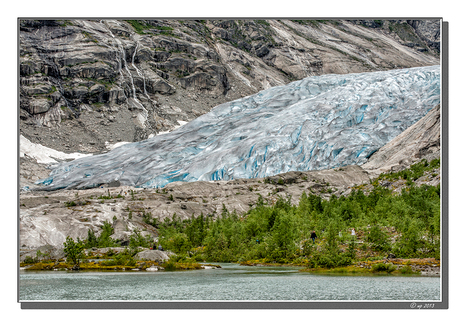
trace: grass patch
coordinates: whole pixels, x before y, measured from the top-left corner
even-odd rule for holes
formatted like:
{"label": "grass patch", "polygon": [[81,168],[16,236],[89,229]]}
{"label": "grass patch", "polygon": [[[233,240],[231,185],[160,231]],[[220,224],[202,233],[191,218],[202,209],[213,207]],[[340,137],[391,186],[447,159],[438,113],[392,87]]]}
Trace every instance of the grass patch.
{"label": "grass patch", "polygon": [[69,201],[71,202],[66,202],[63,204],[67,207],[72,207],[78,205],[73,201]]}
{"label": "grass patch", "polygon": [[152,28],[146,25],[142,22],[137,20],[126,20],[135,30],[137,34],[143,35],[145,34],[144,30]]}

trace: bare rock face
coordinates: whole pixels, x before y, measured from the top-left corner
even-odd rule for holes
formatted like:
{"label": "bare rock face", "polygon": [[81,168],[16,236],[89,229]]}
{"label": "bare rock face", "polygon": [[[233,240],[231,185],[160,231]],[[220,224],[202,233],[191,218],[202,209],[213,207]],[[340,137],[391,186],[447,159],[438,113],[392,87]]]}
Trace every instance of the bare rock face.
{"label": "bare rock face", "polygon": [[370,173],[372,177],[377,176],[383,172],[390,171],[399,171],[408,167],[413,163],[422,159],[432,160],[440,157],[440,150],[441,146],[440,135],[440,107],[439,105],[434,108],[425,116],[372,155],[367,163],[361,166]]}
{"label": "bare rock face", "polygon": [[305,77],[330,73],[344,73],[372,71],[439,64],[439,51],[440,25],[438,20],[359,20],[353,21],[291,20],[27,20],[20,20],[20,132],[29,139],[60,151],[99,152],[107,151],[105,141],[136,141],[161,132],[172,130],[181,121],[188,122],[207,112],[216,105],[243,97],[273,86],[283,85]]}
{"label": "bare rock face", "polygon": [[20,179],[19,184],[24,187],[33,185],[35,181],[46,178],[49,174],[51,170],[50,170],[46,164],[41,164],[37,163],[36,159],[33,159],[29,157],[25,156],[20,159]]}
{"label": "bare rock face", "polygon": [[[153,238],[158,236],[157,229],[143,221],[143,216],[136,202],[125,201],[121,198],[116,198],[108,195],[107,189],[97,189],[90,192],[61,192],[54,194],[29,194],[23,198],[20,207],[20,216],[19,227],[21,248],[35,248],[45,245],[62,248],[67,236],[77,239],[86,239],[89,228],[98,236],[102,231],[102,227],[106,221],[112,225],[114,233],[111,237],[115,240],[128,241],[130,236],[139,231],[143,237],[149,235]],[[120,188],[112,192],[118,191],[117,195],[127,197],[128,193]]]}
{"label": "bare rock face", "polygon": [[114,229],[113,240],[128,241],[130,236],[138,232],[145,236],[158,237],[158,232],[152,224],[146,223],[146,218],[149,214],[158,221],[175,216],[182,219],[201,216],[215,218],[225,210],[241,214],[248,211],[262,199],[263,203],[274,204],[280,197],[291,200],[296,205],[303,193],[319,195],[327,199],[333,194],[337,196],[348,193],[351,186],[368,182],[368,173],[357,166],[348,166],[339,169],[305,172],[290,172],[264,179],[238,179],[230,181],[196,182],[175,182],[162,189],[148,189],[124,187],[108,187],[76,191],[32,192],[22,193],[20,199],[20,216],[19,227],[21,248],[35,248],[46,245],[60,248],[68,235],[74,238],[86,239],[89,229],[93,230],[96,235],[100,235],[102,225],[106,222],[110,223]]}

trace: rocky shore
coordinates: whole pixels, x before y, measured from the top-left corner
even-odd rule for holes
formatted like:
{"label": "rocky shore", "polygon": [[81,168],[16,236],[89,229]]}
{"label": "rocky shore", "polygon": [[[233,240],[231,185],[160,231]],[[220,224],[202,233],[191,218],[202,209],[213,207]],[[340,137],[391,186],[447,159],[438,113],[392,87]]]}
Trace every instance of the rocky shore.
{"label": "rocky shore", "polygon": [[411,271],[418,274],[422,275],[431,276],[440,276],[440,260],[432,258],[416,259],[406,259],[388,258],[388,259],[369,261],[359,262],[355,264],[356,267],[361,268],[368,269],[372,269],[372,266],[379,263],[388,264],[392,265],[399,271],[404,268],[410,267]]}

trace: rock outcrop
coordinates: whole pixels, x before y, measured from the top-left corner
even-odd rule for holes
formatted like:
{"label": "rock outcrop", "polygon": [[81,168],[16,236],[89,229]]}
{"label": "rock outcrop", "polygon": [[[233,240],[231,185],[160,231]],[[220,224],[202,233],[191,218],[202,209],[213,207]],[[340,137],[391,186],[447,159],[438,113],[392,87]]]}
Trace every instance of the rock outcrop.
{"label": "rock outcrop", "polygon": [[135,255],[135,259],[138,260],[144,260],[161,262],[169,260],[170,257],[172,253],[158,250],[144,250],[140,252],[139,252]]}
{"label": "rock outcrop", "polygon": [[356,166],[349,166],[338,169],[306,172],[289,172],[265,179],[238,179],[231,181],[193,182],[175,182],[162,189],[148,189],[124,187],[108,187],[75,191],[63,190],[51,192],[28,192],[20,194],[20,215],[19,228],[21,248],[35,248],[46,245],[60,248],[68,235],[74,238],[86,239],[89,228],[98,236],[102,231],[102,227],[105,221],[110,223],[114,230],[113,239],[125,242],[138,231],[143,236],[159,237],[157,231],[148,220],[151,214],[150,222],[159,221],[176,216],[182,219],[201,216],[216,217],[221,214],[224,207],[230,212],[242,214],[258,203],[260,196],[266,204],[274,204],[280,197],[291,198],[292,203],[298,203],[303,192],[317,194],[327,198],[334,194],[338,196],[348,193],[351,186],[369,181],[367,172]]}
{"label": "rock outcrop", "polygon": [[366,163],[362,167],[370,173],[372,177],[378,176],[380,173],[390,171],[399,171],[408,167],[413,163],[425,158],[429,161],[440,157],[441,145],[441,124],[440,105],[438,105],[425,116],[372,155]]}

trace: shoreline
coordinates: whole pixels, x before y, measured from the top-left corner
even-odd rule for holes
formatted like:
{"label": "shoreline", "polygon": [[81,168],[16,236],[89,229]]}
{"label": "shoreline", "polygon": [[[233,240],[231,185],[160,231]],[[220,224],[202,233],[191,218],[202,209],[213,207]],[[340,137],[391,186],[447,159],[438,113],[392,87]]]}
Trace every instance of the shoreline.
{"label": "shoreline", "polygon": [[[440,260],[432,258],[423,258],[401,259],[396,258],[392,259],[357,261],[351,265],[332,268],[309,268],[304,265],[294,264],[269,263],[256,260],[254,261],[243,261],[240,265],[261,267],[265,266],[282,267],[305,267],[299,272],[304,272],[328,274],[368,274],[398,274],[440,277]],[[377,265],[385,265],[388,269],[380,271]]]}
{"label": "shoreline", "polygon": [[[440,261],[433,258],[415,259],[389,259],[369,261],[358,261],[351,265],[332,268],[309,268],[305,265],[280,263],[271,263],[259,261],[255,261],[233,262],[241,266],[258,267],[295,267],[299,268],[299,272],[316,274],[353,275],[376,275],[380,274],[397,275],[420,276],[440,277]],[[216,262],[177,262],[160,264],[154,261],[144,261],[138,260],[136,264],[131,266],[125,265],[106,265],[95,262],[85,262],[80,264],[79,268],[75,270],[71,265],[64,262],[41,262],[26,265],[21,263],[19,270],[24,272],[31,271],[93,271],[104,271],[123,272],[130,271],[147,272],[170,271],[202,270],[223,268]]]}

